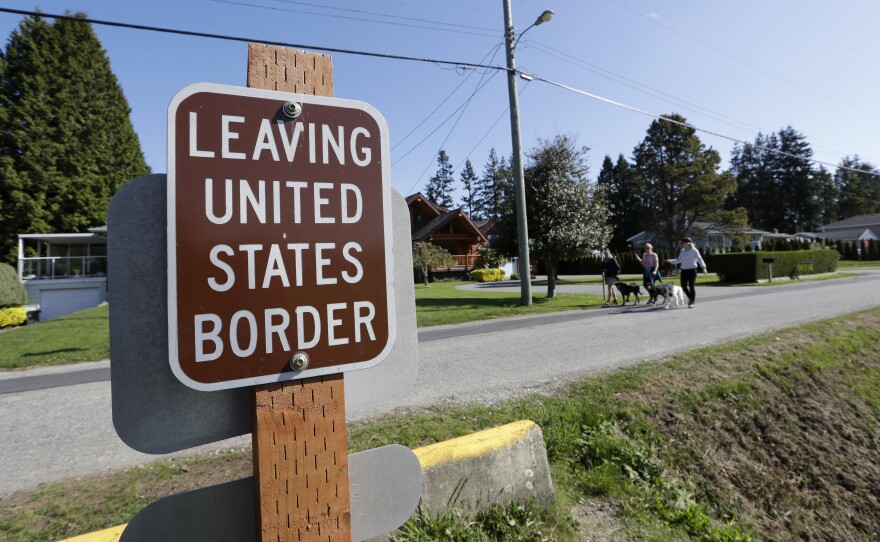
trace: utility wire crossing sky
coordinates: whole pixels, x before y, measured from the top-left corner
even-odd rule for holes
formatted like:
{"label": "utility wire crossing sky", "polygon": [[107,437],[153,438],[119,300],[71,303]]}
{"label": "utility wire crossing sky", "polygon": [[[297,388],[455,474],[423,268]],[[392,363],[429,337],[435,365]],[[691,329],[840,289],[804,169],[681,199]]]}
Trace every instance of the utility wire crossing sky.
{"label": "utility wire crossing sky", "polygon": [[[594,176],[604,154],[627,156],[646,134],[645,118],[678,112],[727,160],[733,144],[753,141],[758,132],[770,133],[789,125],[805,134],[816,155],[815,162],[834,169],[843,157],[857,155],[869,162],[878,142],[872,92],[878,82],[874,54],[880,41],[867,22],[880,14],[880,7],[846,0],[838,3],[778,1],[771,4],[748,0],[733,6],[708,6],[694,0],[663,8],[648,0],[606,0],[592,3],[558,2],[553,7],[514,2],[514,21],[529,22],[546,7],[558,13],[552,22],[530,31],[517,48],[517,62],[528,79],[519,94],[542,82],[521,105],[525,148],[558,133],[571,133],[591,149],[590,158]],[[82,11],[90,15],[132,106],[132,118],[153,171],[164,171],[164,110],[175,91],[193,82],[206,81],[243,85],[244,49],[238,42],[255,42],[335,53],[336,96],[367,101],[384,113],[392,130],[393,183],[405,194],[422,188],[442,147],[459,169],[469,157],[479,172],[491,146],[508,156],[510,143],[506,95],[495,59],[503,41],[501,4],[450,1],[442,6],[401,6],[378,1],[365,10],[356,2],[321,3],[280,0],[266,3],[207,0],[182,5],[160,0],[148,6],[108,6],[102,2],[48,0],[55,14]],[[0,7],[10,17],[0,17],[7,35],[29,11]],[[165,34],[166,38],[142,38],[130,29]],[[488,51],[479,61],[467,60],[480,50]],[[463,90],[469,95],[457,101],[451,99]],[[434,116],[445,117],[441,122],[427,122]]]}

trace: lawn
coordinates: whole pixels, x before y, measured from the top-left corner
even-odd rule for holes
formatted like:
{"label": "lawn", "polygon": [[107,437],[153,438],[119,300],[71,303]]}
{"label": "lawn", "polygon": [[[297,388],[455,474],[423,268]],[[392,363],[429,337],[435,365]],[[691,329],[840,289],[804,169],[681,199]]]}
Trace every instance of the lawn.
{"label": "lawn", "polygon": [[520,306],[520,292],[509,293],[493,292],[478,292],[455,289],[464,282],[450,282],[436,282],[427,287],[421,284],[415,286],[417,321],[419,327],[453,324],[510,316],[576,310],[601,306],[603,300],[601,295],[571,294],[558,294],[554,299],[548,299],[540,291],[541,283],[536,283],[533,288],[533,305],[528,307]]}
{"label": "lawn", "polygon": [[66,316],[52,319],[37,325],[29,325],[8,330],[0,334],[0,370],[15,369],[35,366],[58,365],[79,362],[109,359],[109,312],[107,304]]}
{"label": "lawn", "polygon": [[850,271],[848,270],[867,269],[876,269],[880,268],[880,261],[860,261],[840,260],[838,263],[838,270],[843,270]]}

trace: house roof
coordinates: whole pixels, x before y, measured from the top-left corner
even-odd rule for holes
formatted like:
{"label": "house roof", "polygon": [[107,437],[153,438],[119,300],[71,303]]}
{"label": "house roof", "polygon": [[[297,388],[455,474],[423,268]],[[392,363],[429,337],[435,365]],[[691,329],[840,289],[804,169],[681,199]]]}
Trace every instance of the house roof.
{"label": "house roof", "polygon": [[[726,233],[726,230],[723,229],[712,223],[696,221],[692,225],[692,230],[698,230],[694,233],[704,232],[709,233]],[[774,233],[754,228],[750,226],[747,226],[743,233],[750,235],[757,235],[783,237],[789,237],[791,235]]]}
{"label": "house roof", "polygon": [[819,232],[817,235],[822,238],[834,241],[839,240],[843,241],[860,240],[867,239],[880,240],[880,238],[875,232],[868,228],[860,227],[854,227],[856,228],[840,229],[836,229],[832,231]]}
{"label": "house roof", "polygon": [[[723,229],[718,227],[714,224],[706,222],[693,222],[690,234],[696,236],[701,236],[704,234],[721,234],[727,232]],[[773,233],[753,228],[747,225],[743,233],[747,235],[759,235],[763,237],[786,238],[791,238],[792,236],[788,234],[778,233]],[[630,243],[649,238],[657,238],[656,232],[642,231],[625,240]]]}
{"label": "house roof", "polygon": [[460,208],[450,211],[448,211],[441,215],[436,217],[427,223],[412,235],[412,241],[417,242],[426,240],[437,230],[457,218],[463,219],[476,236],[478,236],[483,243],[488,243],[488,240],[476,225],[471,220],[463,210]]}
{"label": "house roof", "polygon": [[423,241],[431,235],[435,231],[452,220],[456,215],[456,211],[450,211],[438,216],[428,222],[418,230],[412,234],[412,241],[415,242]]}
{"label": "house roof", "polygon": [[40,241],[48,243],[61,244],[74,244],[78,245],[89,244],[107,244],[106,234],[88,233],[47,233],[45,234],[19,234],[19,239],[25,240],[27,239]]}
{"label": "house roof", "polygon": [[877,226],[877,228],[872,228],[874,231],[880,229],[880,213],[876,213],[874,214],[866,214],[854,216],[840,221],[822,226],[822,230],[827,231],[829,230],[861,228],[868,228],[872,226]]}
{"label": "house roof", "polygon": [[450,210],[430,201],[423,193],[418,192],[411,195],[406,198],[406,202],[409,207],[413,202],[420,201],[426,204],[439,215],[450,212]]}
{"label": "house roof", "polygon": [[498,226],[498,220],[492,219],[487,219],[485,220],[481,220],[475,223],[478,229],[485,235],[487,235]]}

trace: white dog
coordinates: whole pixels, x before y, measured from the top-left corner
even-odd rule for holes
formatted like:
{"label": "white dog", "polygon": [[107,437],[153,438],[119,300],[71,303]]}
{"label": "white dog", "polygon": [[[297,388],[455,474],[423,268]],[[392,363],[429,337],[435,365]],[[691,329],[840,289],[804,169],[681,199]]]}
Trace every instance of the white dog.
{"label": "white dog", "polygon": [[675,304],[678,309],[685,304],[685,295],[682,288],[668,281],[665,285],[665,308],[669,310],[672,299],[674,298]]}

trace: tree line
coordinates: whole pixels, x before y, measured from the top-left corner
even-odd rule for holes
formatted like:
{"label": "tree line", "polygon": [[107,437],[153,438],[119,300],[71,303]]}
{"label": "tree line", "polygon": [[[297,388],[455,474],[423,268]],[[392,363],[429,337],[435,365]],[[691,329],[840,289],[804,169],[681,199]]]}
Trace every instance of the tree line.
{"label": "tree line", "polygon": [[[711,224],[727,231],[737,247],[744,244],[746,227],[790,233],[818,231],[819,226],[857,215],[880,212],[880,169],[856,156],[843,157],[835,174],[812,161],[813,151],[805,136],[790,126],[771,134],[759,133],[752,143],[738,143],[732,150],[728,169],[721,169],[721,154],[703,143],[685,117],[674,113],[655,119],[627,159],[621,152],[615,160],[606,155],[595,182],[598,198],[589,204],[607,206],[610,238],[591,248],[606,244],[616,251],[628,250],[626,239],[641,231],[651,231],[666,246],[676,246],[683,235],[697,233],[694,229],[701,224]],[[473,218],[501,220],[511,216],[513,208],[511,163],[493,149],[480,177],[476,176],[469,159],[460,175],[465,194],[460,204]],[[426,198],[445,207],[452,207],[455,182],[447,154],[441,150],[438,155],[438,171],[426,184]],[[525,179],[527,193],[542,165],[542,151],[554,142],[542,141],[532,152]],[[566,201],[567,196],[561,190],[544,195],[551,204]],[[530,243],[541,243],[531,232],[533,217],[529,214]],[[540,198],[535,202],[526,201],[538,211],[544,204]]]}

